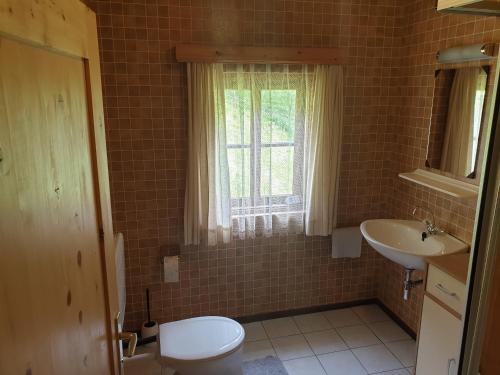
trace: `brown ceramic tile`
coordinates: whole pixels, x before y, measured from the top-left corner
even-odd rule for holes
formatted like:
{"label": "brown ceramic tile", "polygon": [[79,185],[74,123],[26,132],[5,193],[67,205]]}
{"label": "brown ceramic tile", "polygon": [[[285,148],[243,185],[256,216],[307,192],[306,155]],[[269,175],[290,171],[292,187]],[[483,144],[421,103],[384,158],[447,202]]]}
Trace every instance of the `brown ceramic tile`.
{"label": "brown ceramic tile", "polygon": [[345,68],[345,110],[338,213],[341,225],[357,225],[365,219],[380,217],[408,217],[411,207],[419,204],[435,211],[438,225],[469,242],[471,237],[475,207],[396,179],[397,172],[423,166],[429,121],[431,113],[436,50],[446,47],[500,39],[499,21],[494,18],[435,14],[435,0],[324,1],[316,0],[85,0],[97,12],[102,69],[113,210],[115,229],[124,233],[126,244],[127,280],[127,327],[135,330],[146,317],[144,291],[149,286],[153,299],[153,317],[163,322],[198,315],[216,314],[238,316],[374,297],[378,296],[414,329],[418,326],[422,293],[416,291],[408,303],[401,302],[401,268],[383,259],[365,244],[360,259],[331,259],[329,239],[294,236],[238,241],[210,249],[199,247],[181,248],[180,284],[162,284],[160,262],[163,249],[181,243],[187,139],[186,68],[174,60],[173,47],[179,43],[222,44],[265,46],[338,47],[348,51],[349,61]]}

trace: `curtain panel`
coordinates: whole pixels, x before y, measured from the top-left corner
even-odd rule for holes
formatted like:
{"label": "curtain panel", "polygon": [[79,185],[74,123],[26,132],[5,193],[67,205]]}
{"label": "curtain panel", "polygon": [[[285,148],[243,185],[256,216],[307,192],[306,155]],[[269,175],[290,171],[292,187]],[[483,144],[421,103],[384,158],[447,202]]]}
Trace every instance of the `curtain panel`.
{"label": "curtain panel", "polygon": [[231,219],[229,195],[229,184],[225,137],[226,133],[225,127],[223,73],[221,64],[201,64],[188,64],[188,160],[186,184],[184,224],[184,241],[186,245],[205,243],[209,245],[214,245],[218,242],[218,238],[225,242],[229,242],[231,229]]}
{"label": "curtain panel", "polygon": [[331,234],[337,223],[338,178],[340,166],[343,116],[343,72],[340,66],[316,66],[314,83],[308,103],[306,122],[306,146],[305,167],[307,171],[307,176],[305,180],[305,227],[306,235],[316,235],[325,236]]}
{"label": "curtain panel", "polygon": [[476,106],[476,96],[478,91],[485,91],[487,74],[482,69],[478,67],[456,69],[456,71],[451,90],[450,95],[446,128],[443,144],[443,148],[440,169],[447,172],[462,176],[468,176],[474,169],[475,160],[474,139],[474,128],[475,122],[480,128],[482,106]]}

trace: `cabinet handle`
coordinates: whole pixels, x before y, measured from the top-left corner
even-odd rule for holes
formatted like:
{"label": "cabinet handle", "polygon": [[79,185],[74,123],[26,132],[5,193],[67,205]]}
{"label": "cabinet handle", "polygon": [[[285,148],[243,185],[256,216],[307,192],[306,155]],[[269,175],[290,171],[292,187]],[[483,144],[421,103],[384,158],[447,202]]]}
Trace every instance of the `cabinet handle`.
{"label": "cabinet handle", "polygon": [[442,285],[442,284],[439,283],[435,285],[436,288],[442,292],[450,296],[458,299],[458,295],[454,292],[449,291],[447,288]]}

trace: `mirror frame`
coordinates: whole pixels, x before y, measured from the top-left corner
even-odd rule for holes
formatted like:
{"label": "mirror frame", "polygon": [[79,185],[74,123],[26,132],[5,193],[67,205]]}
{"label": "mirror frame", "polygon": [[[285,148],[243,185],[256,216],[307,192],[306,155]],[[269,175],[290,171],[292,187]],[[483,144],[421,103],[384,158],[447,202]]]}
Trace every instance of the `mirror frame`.
{"label": "mirror frame", "polygon": [[[499,48],[495,44],[495,57],[488,60],[480,60],[456,63],[437,63],[434,72],[432,103],[430,116],[428,119],[428,129],[426,151],[424,166],[425,170],[443,176],[449,177],[453,179],[475,185],[479,185],[481,176],[481,172],[483,161],[483,155],[485,147],[484,129],[490,126],[493,116],[493,111],[496,98],[494,96],[498,82],[498,57],[496,52]],[[430,165],[428,157],[431,133],[432,119],[432,111],[434,107],[434,94],[437,76],[441,70],[455,70],[467,67],[479,67],[484,68],[488,75],[486,85],[487,89],[485,102],[483,106],[482,122],[480,131],[478,148],[474,164],[475,166],[474,171],[467,176],[460,176],[434,168]]]}

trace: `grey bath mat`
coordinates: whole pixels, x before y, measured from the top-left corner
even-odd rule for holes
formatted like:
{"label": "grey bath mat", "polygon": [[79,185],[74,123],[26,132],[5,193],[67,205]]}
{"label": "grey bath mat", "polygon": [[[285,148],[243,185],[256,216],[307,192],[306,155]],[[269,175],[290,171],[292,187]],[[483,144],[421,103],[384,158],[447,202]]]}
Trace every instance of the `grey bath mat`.
{"label": "grey bath mat", "polygon": [[244,375],[288,375],[288,373],[279,359],[275,357],[270,356],[265,358],[246,362],[243,363],[243,371]]}
{"label": "grey bath mat", "polygon": [[[243,362],[243,375],[288,375],[288,373],[281,362],[282,361],[275,357],[269,356],[268,357],[251,361]],[[174,375],[180,375],[177,371]]]}

